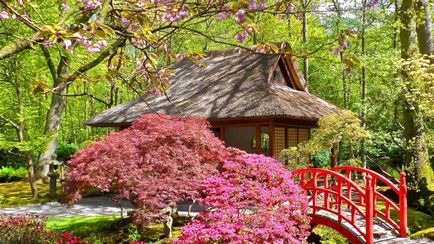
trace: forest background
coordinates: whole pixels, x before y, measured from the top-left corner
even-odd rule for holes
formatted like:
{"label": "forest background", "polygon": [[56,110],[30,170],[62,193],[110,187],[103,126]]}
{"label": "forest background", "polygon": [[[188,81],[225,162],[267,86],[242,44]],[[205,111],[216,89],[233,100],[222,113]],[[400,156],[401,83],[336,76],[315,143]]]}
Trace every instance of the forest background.
{"label": "forest background", "polygon": [[[62,1],[41,1],[30,1],[20,16],[26,16],[34,22],[17,21],[9,8],[14,1],[0,1],[0,166],[38,168],[38,163],[51,157],[55,153],[59,161],[67,161],[72,153],[112,131],[108,128],[94,128],[83,125],[85,120],[102,111],[154,90],[165,89],[168,71],[157,77],[149,74],[140,78],[137,74],[136,62],[143,59],[143,50],[147,51],[157,70],[163,70],[168,63],[166,56],[184,55],[194,58],[210,50],[257,45],[260,49],[268,46],[263,43],[289,42],[308,83],[309,92],[358,114],[365,129],[369,131],[370,139],[354,145],[348,139],[339,143],[338,161],[343,164],[356,160],[360,164],[365,164],[370,168],[381,169],[397,178],[400,170],[407,170],[416,198],[415,205],[427,212],[434,212],[433,177],[432,171],[434,142],[434,93],[431,1],[387,0],[311,0],[287,1],[283,13],[273,9],[260,10],[261,14],[234,15],[225,17],[213,15],[203,16],[187,23],[180,29],[157,32],[143,31],[143,38],[150,43],[164,43],[164,51],[154,45],[140,48],[140,43],[120,41],[115,30],[94,20],[95,35],[101,38],[114,37],[112,42],[75,47],[71,52],[70,43],[61,38],[62,26],[54,25],[75,13],[68,13],[69,8],[81,4]],[[329,150],[316,152],[314,156],[319,166],[328,166]],[[44,26],[44,33],[55,33],[43,41],[34,39],[33,33],[37,25]],[[66,59],[74,77],[63,84],[61,73]],[[10,51],[10,43],[30,41],[31,45],[19,50]],[[85,23],[91,23],[95,15],[89,15]],[[37,170],[29,177],[38,179]],[[238,1],[241,6],[250,1]],[[276,1],[269,1],[270,6]]]}

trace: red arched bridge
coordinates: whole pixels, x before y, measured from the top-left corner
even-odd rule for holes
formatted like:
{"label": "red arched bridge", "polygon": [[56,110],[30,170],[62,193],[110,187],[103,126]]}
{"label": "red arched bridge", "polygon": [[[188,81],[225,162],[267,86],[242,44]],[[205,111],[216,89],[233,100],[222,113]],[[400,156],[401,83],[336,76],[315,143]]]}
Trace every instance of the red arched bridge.
{"label": "red arched bridge", "polygon": [[[311,211],[311,222],[312,226],[320,224],[333,228],[345,236],[353,243],[371,243],[380,239],[386,240],[398,237],[407,237],[407,201],[406,197],[407,191],[404,171],[400,175],[400,183],[396,184],[374,171],[368,169],[357,167],[345,166],[330,169],[312,168],[300,169],[292,172],[293,180],[299,184],[307,192]],[[381,185],[390,189],[388,195],[381,193],[378,189]]]}

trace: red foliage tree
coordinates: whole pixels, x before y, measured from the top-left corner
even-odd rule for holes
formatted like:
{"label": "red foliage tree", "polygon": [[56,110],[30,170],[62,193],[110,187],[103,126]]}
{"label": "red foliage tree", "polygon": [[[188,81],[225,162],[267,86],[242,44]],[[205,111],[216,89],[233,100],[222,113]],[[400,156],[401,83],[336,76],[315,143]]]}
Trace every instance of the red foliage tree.
{"label": "red foliage tree", "polygon": [[308,236],[310,227],[309,223],[307,198],[298,185],[292,182],[290,172],[274,159],[259,155],[245,155],[237,155],[234,160],[226,161],[222,167],[221,174],[215,175],[205,179],[204,197],[199,200],[202,205],[209,206],[208,210],[204,211],[182,230],[182,235],[176,243],[300,243]]}
{"label": "red foliage tree", "polygon": [[132,202],[138,208],[132,216],[136,223],[143,224],[151,223],[157,220],[163,220],[168,217],[161,210],[168,207],[174,207],[177,201],[181,200],[198,198],[203,187],[203,180],[219,171],[217,169],[228,153],[222,142],[214,136],[205,119],[176,116],[148,114],[143,116],[133,123],[131,127],[122,131],[115,132],[100,141],[90,145],[76,153],[68,163],[69,169],[64,187],[67,203],[72,203],[81,198],[81,193],[88,188],[97,188],[104,192],[115,191],[118,198],[123,198]]}
{"label": "red foliage tree", "polygon": [[148,114],[142,117],[126,130],[113,133],[104,139],[81,150],[69,161],[69,170],[65,184],[66,202],[71,203],[81,198],[81,193],[88,188],[97,188],[104,192],[115,191],[118,198],[124,198],[132,202],[137,208],[133,215],[135,223],[146,224],[161,220],[170,223],[170,215],[161,210],[175,206],[177,201],[189,199],[198,199],[202,205],[210,207],[183,229],[183,235],[177,242],[182,243],[197,243],[221,241],[262,243],[267,242],[288,242],[295,243],[305,238],[308,232],[307,201],[300,188],[291,181],[290,173],[278,162],[271,158],[258,155],[251,155],[239,150],[225,147],[222,142],[213,135],[205,119],[176,116]]}

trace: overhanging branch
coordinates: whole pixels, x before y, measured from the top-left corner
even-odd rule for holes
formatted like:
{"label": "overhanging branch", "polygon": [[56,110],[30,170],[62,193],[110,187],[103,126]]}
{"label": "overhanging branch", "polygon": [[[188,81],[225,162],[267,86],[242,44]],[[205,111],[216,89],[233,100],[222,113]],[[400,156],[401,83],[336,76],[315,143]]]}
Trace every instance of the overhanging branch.
{"label": "overhanging branch", "polygon": [[31,48],[32,45],[37,43],[43,40],[39,33],[34,33],[28,37],[21,39],[17,39],[7,45],[0,48],[0,60],[4,59],[20,52],[26,49]]}
{"label": "overhanging branch", "polygon": [[47,48],[45,47],[41,44],[40,46],[45,58],[51,74],[54,81],[58,80],[57,79],[57,72],[55,66],[53,62],[50,54]]}
{"label": "overhanging branch", "polygon": [[125,43],[125,39],[119,39],[112,45],[108,47],[102,52],[100,54],[96,59],[91,62],[84,65],[79,68],[66,79],[67,83],[71,82],[75,80],[82,74],[91,69],[99,64],[106,58],[109,56]]}

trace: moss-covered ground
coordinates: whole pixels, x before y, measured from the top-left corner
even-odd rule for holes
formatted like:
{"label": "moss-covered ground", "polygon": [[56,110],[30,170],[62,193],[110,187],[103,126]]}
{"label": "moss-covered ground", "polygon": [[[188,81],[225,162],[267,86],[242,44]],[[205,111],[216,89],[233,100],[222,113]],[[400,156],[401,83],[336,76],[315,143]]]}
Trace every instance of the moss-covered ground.
{"label": "moss-covered ground", "polygon": [[[407,218],[408,226],[410,237],[415,238],[420,238],[424,237],[434,239],[434,216],[424,213],[412,208],[407,208],[407,213],[408,217]],[[397,220],[399,219],[399,214],[395,211],[391,210],[391,215],[392,219]],[[384,211],[385,207],[381,204],[377,205],[378,210]]]}
{"label": "moss-covered ground", "polygon": [[33,198],[29,183],[26,181],[15,181],[17,182],[3,183],[0,184],[0,208],[13,207],[21,206],[38,203],[42,203],[52,201],[56,199],[49,196],[49,188],[48,184],[38,184],[39,197]]}

